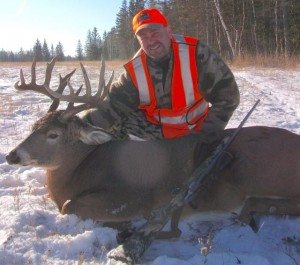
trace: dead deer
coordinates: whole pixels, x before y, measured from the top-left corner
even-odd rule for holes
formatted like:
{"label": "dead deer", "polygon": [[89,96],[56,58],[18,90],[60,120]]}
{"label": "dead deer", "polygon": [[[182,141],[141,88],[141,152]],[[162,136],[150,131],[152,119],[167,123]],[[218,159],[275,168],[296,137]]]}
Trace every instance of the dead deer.
{"label": "dead deer", "polygon": [[[34,124],[32,133],[6,156],[8,163],[23,166],[27,165],[46,168],[47,174],[47,186],[51,197],[62,214],[75,214],[84,219],[89,218],[104,222],[124,222],[139,217],[148,218],[152,209],[164,205],[170,201],[175,190],[181,187],[194,170],[194,148],[199,140],[196,134],[170,140],[155,140],[145,141],[119,140],[102,129],[83,122],[76,114],[83,110],[95,107],[101,108],[112,81],[112,76],[106,86],[104,79],[105,67],[101,66],[99,88],[94,97],[91,92],[91,86],[85,69],[81,63],[86,89],[86,95],[80,95],[80,90],[75,92],[68,80],[75,71],[60,79],[59,88],[55,92],[49,88],[51,75],[55,60],[47,65],[45,82],[42,86],[35,83],[35,63],[32,67],[32,82],[26,85],[21,71],[21,84],[16,83],[15,87],[19,90],[30,90],[45,94],[54,100],[48,113]],[[242,221],[248,223],[252,213],[300,215],[300,136],[283,129],[267,127],[244,127],[229,149],[234,158],[229,165],[219,175],[216,182],[198,195],[196,202],[197,211],[219,211],[232,212],[239,208],[242,209],[239,216]],[[70,101],[65,111],[56,110],[60,100]],[[64,95],[63,91],[68,83],[70,90],[70,95]],[[224,137],[232,132],[232,130],[224,130]],[[171,228],[177,227],[178,217]],[[75,107],[74,103],[84,103]]]}

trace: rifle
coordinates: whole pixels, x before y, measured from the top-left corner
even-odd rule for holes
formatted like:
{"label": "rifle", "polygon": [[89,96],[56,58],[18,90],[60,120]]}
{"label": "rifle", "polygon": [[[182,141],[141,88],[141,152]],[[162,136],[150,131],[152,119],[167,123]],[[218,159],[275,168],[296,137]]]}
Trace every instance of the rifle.
{"label": "rifle", "polygon": [[108,253],[108,258],[122,263],[128,265],[135,264],[149,246],[154,238],[153,234],[161,230],[170,219],[174,212],[193,200],[204,181],[210,178],[222,169],[219,166],[221,157],[234,140],[247,120],[254,110],[260,101],[258,99],[239,125],[234,131],[232,135],[223,139],[210,156],[203,161],[194,171],[189,179],[182,189],[179,190],[170,203],[163,207],[153,210],[150,218],[147,223],[140,228],[139,231],[135,232],[120,245]]}

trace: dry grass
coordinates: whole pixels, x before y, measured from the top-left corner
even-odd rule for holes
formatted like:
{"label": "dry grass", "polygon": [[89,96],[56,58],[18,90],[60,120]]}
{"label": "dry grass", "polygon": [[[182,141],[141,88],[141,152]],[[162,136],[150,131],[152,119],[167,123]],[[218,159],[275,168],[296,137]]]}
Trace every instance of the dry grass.
{"label": "dry grass", "polygon": [[[256,56],[244,54],[235,58],[233,62],[228,63],[231,67],[235,68],[256,67],[266,67],[288,69],[295,69],[300,68],[300,56],[297,56],[286,58],[282,56],[258,55]],[[0,67],[16,67],[18,68],[23,67],[31,67],[32,62],[0,62]],[[106,61],[106,67],[109,71],[123,66],[126,62],[126,60],[114,60],[110,61]],[[64,61],[62,62],[57,62],[56,65],[59,66],[65,66],[68,68],[78,68],[79,64],[79,61]],[[84,65],[92,67],[100,67],[100,61],[81,61]],[[45,65],[45,62],[38,62],[37,65]]]}
{"label": "dry grass", "polygon": [[241,55],[235,58],[235,60],[231,63],[229,63],[231,67],[236,68],[253,67],[257,67],[266,68],[264,67],[273,68],[278,68],[291,70],[292,69],[299,69],[300,65],[300,57],[298,56],[297,56],[286,58],[282,55],[282,56],[275,57],[277,56],[263,55],[258,55],[254,56],[245,54],[247,55]]}
{"label": "dry grass", "polygon": [[[6,67],[10,68],[15,67],[19,68],[22,67],[31,67],[32,62],[0,62],[0,67]],[[126,63],[126,61],[124,60],[114,60],[110,61],[106,61],[106,68],[112,70],[110,69],[114,69],[120,67]],[[56,66],[65,66],[68,68],[78,68],[79,64],[79,61],[64,61],[62,62],[58,62],[57,61]],[[101,68],[100,67],[100,61],[81,61],[84,65],[89,66],[93,66]],[[37,62],[37,65],[44,65],[47,63],[45,62]]]}

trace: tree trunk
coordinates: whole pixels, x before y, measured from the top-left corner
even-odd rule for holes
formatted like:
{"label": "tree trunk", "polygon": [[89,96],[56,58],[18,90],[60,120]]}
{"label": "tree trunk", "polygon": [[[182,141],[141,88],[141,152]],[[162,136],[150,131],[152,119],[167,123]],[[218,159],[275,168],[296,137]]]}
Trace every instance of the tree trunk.
{"label": "tree trunk", "polygon": [[207,0],[205,0],[205,15],[206,29],[205,28],[206,34],[206,42],[209,46],[209,18],[208,16],[209,12],[208,8],[208,4]]}
{"label": "tree trunk", "polygon": [[218,16],[225,32],[229,46],[231,50],[231,60],[233,60],[235,58],[236,54],[234,47],[232,43],[232,40],[227,27],[222,16],[221,10],[220,9],[219,0],[213,0],[215,5]]}
{"label": "tree trunk", "polygon": [[285,58],[288,58],[289,56],[289,51],[288,34],[288,30],[287,23],[286,18],[287,20],[286,13],[286,0],[281,0],[282,13],[283,25],[283,29],[284,45],[284,52]]}
{"label": "tree trunk", "polygon": [[218,23],[216,19],[214,10],[212,10],[213,20],[215,32],[217,42],[219,49],[219,53],[221,53],[222,52],[221,41],[220,31],[218,25]]}
{"label": "tree trunk", "polygon": [[277,59],[279,51],[278,32],[278,0],[275,0],[274,10],[275,20],[275,27],[274,31],[275,35],[275,55]]}
{"label": "tree trunk", "polygon": [[244,32],[245,20],[245,4],[243,0],[242,3],[242,15],[243,15],[242,19],[242,23],[240,31],[238,38],[238,44],[237,48],[238,54],[239,55],[241,54],[242,38]]}
{"label": "tree trunk", "polygon": [[257,24],[256,15],[254,3],[254,0],[251,0],[252,9],[253,17],[253,34],[254,38],[255,50],[256,56],[258,53],[258,48],[257,33]]}

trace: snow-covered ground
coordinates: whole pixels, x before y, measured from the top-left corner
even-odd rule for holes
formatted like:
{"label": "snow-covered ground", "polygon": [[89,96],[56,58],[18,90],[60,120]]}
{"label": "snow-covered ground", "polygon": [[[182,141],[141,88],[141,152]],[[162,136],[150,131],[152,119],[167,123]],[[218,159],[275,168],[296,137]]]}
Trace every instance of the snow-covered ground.
{"label": "snow-covered ground", "polygon": [[[44,115],[49,105],[49,101],[45,96],[29,92],[21,93],[14,90],[13,85],[19,78],[19,65],[0,67],[0,230],[0,264],[106,264],[106,253],[117,245],[115,238],[117,231],[104,227],[89,220],[83,221],[73,215],[65,216],[60,215],[54,203],[49,199],[45,185],[45,174],[42,169],[27,167],[20,168],[6,164],[5,155],[29,134],[31,127],[36,120]],[[201,264],[220,265],[234,264],[253,265],[291,265],[300,264],[300,218],[284,217],[262,217],[260,221],[260,231],[256,234],[248,227],[234,222],[230,215],[213,216],[197,214],[181,221],[180,227],[183,232],[179,239],[154,241],[141,260],[141,264],[161,265],[197,265]],[[227,127],[236,127],[257,99],[262,100],[246,125],[263,125],[281,127],[300,134],[300,70],[258,69],[251,68],[233,70],[241,92],[241,102]],[[99,70],[94,66],[87,69],[95,85]],[[60,73],[66,74],[71,68],[61,65],[54,70],[53,77]],[[41,63],[37,68],[38,83],[42,82],[45,66]],[[79,70],[71,80],[82,82]],[[25,70],[25,77],[29,76],[30,70],[28,66]],[[57,85],[57,78],[53,78],[52,86]],[[120,68],[115,70],[117,76],[122,72]]]}

